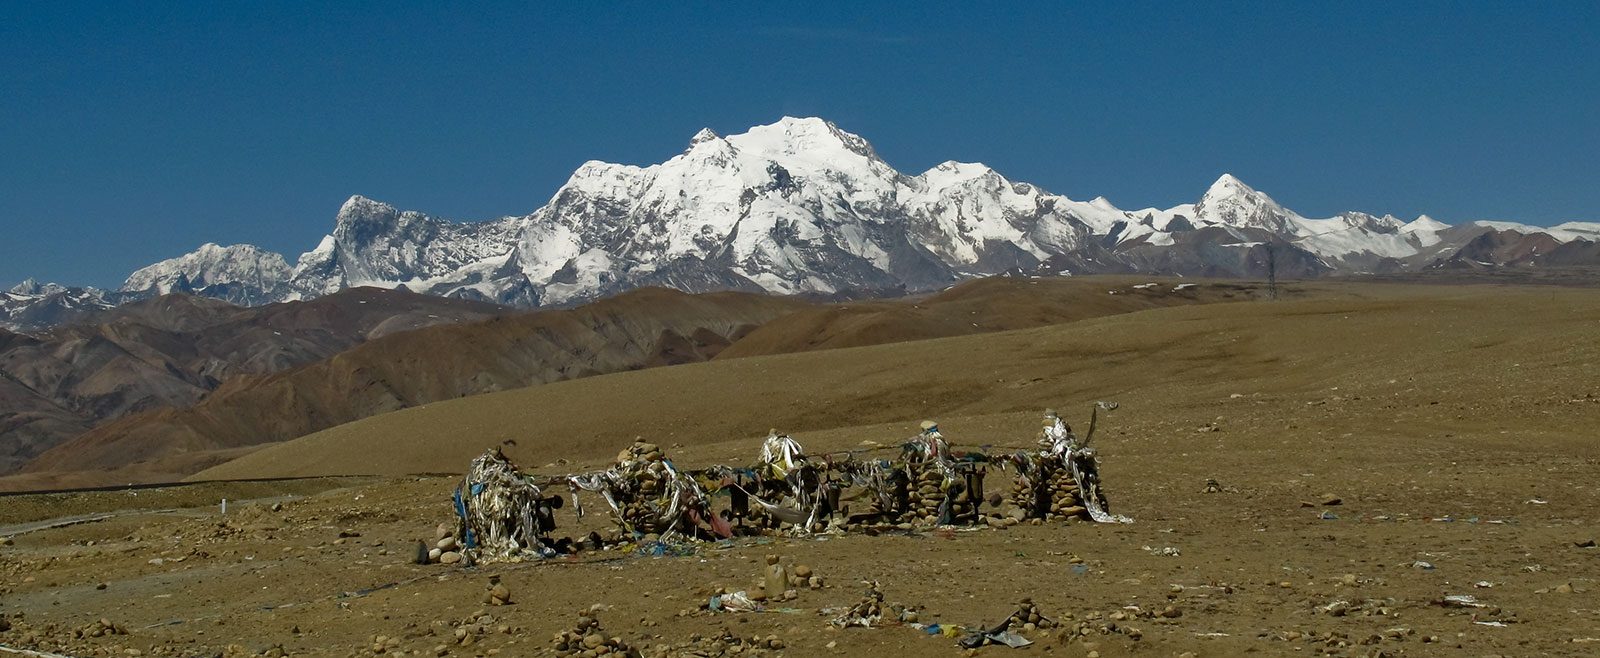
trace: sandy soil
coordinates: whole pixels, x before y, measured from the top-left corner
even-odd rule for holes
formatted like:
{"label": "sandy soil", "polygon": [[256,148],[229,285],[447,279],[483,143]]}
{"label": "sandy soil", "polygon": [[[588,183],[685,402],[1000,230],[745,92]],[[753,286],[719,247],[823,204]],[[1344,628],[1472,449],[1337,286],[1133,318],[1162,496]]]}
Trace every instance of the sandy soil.
{"label": "sandy soil", "polygon": [[[1019,445],[1029,441],[1047,404],[1080,418],[1094,398],[1120,401],[1096,439],[1113,508],[1136,519],[1131,525],[1051,525],[896,535],[745,539],[662,558],[603,552],[544,562],[461,567],[412,564],[415,542],[448,517],[452,478],[395,476],[382,482],[323,482],[292,492],[259,491],[266,500],[219,516],[204,483],[186,489],[192,509],[138,514],[21,534],[0,550],[0,644],[87,655],[368,655],[377,635],[399,638],[386,654],[540,655],[592,605],[607,632],[642,648],[666,647],[680,655],[717,655],[726,645],[687,645],[696,634],[780,639],[766,655],[962,655],[954,639],[903,626],[834,630],[825,611],[857,602],[864,580],[879,580],[888,601],[917,607],[920,621],[964,625],[998,621],[1027,596],[1067,627],[1034,633],[1031,648],[980,648],[983,655],[1515,655],[1594,655],[1600,651],[1600,550],[1592,547],[1600,501],[1600,293],[1582,290],[1373,286],[1314,300],[1162,309],[1035,330],[656,369],[481,396],[374,418],[251,455],[237,467],[259,475],[316,465],[343,471],[436,470],[514,435],[513,457],[550,474],[599,464],[639,433],[657,437],[681,464],[750,463],[772,417],[815,452],[897,441],[924,415],[934,415],[955,443]],[[765,613],[711,614],[697,608],[716,587],[749,588],[766,554],[812,567],[827,583]],[[114,493],[49,500],[59,518],[131,507]],[[27,496],[0,498],[0,525],[36,521],[41,503]],[[485,606],[485,592],[496,577],[513,593],[510,606]],[[128,634],[76,639],[104,619]],[[524,430],[479,437],[475,423],[504,423]],[[1446,595],[1471,595],[1484,607],[1440,606]],[[1201,493],[1210,477],[1225,489]]]}

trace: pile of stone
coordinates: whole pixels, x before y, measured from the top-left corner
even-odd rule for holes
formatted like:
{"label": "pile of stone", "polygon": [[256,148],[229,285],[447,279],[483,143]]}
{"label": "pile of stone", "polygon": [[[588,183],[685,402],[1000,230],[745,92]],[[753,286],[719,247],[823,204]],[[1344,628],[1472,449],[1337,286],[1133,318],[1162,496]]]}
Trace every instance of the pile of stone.
{"label": "pile of stone", "polygon": [[791,588],[796,589],[806,588],[813,589],[820,589],[825,586],[825,582],[823,578],[812,570],[812,568],[806,565],[796,565],[789,571]]}
{"label": "pile of stone", "polygon": [[820,589],[825,585],[821,576],[814,573],[810,566],[805,565],[785,566],[778,555],[770,554],[765,557],[765,564],[754,586],[747,594],[751,599],[758,602],[770,599],[777,600],[791,600],[797,597],[799,589]]}
{"label": "pile of stone", "polygon": [[720,633],[710,636],[692,635],[688,642],[671,645],[658,645],[651,650],[648,655],[662,658],[684,656],[723,657],[724,656],[757,656],[766,655],[768,651],[779,651],[785,648],[785,643],[776,635],[741,637],[724,628]]}
{"label": "pile of stone", "polygon": [[457,536],[458,523],[442,522],[435,528],[433,543],[427,549],[425,556],[419,554],[419,558],[425,557],[426,563],[455,564],[462,562],[464,557],[460,540]]}
{"label": "pile of stone", "polygon": [[128,635],[128,629],[120,623],[114,623],[106,618],[102,618],[73,630],[74,637],[80,639],[119,635]]}
{"label": "pile of stone", "polygon": [[662,451],[656,444],[637,439],[633,444],[619,453],[614,471],[636,486],[635,490],[622,492],[618,500],[620,520],[636,532],[648,534],[660,534],[670,530],[671,520],[661,518],[661,510],[665,507],[664,501],[670,494],[673,474],[668,467]]}
{"label": "pile of stone", "polygon": [[884,596],[877,581],[871,581],[861,600],[833,619],[832,623],[840,628],[859,627],[870,628],[882,622],[884,607]]}
{"label": "pile of stone", "polygon": [[1048,480],[1049,505],[1044,517],[1046,521],[1088,518],[1087,510],[1080,497],[1079,487],[1066,465],[1060,465],[1049,474]]}
{"label": "pile of stone", "polygon": [[1130,607],[1109,612],[1093,611],[1085,613],[1079,618],[1070,612],[1064,613],[1054,623],[1055,632],[1060,642],[1096,643],[1104,636],[1118,635],[1134,641],[1140,641],[1144,635],[1143,631],[1129,623],[1142,619],[1149,620],[1170,619],[1174,612],[1181,615],[1172,605],[1159,610],[1147,610]]}
{"label": "pile of stone", "polygon": [[453,623],[449,638],[452,643],[464,647],[472,646],[492,635],[511,635],[520,630],[480,609],[463,619]]}
{"label": "pile of stone", "polygon": [[942,472],[933,465],[925,462],[910,465],[908,469],[912,475],[912,481],[908,491],[906,515],[905,519],[917,524],[932,524],[938,521],[939,509],[946,499],[945,478]]}
{"label": "pile of stone", "polygon": [[490,583],[486,597],[486,603],[495,606],[511,605],[511,594],[509,588],[496,577]]}
{"label": "pile of stone", "polygon": [[1039,607],[1029,598],[1024,598],[1020,603],[1018,609],[1012,616],[1013,627],[1019,630],[1031,632],[1040,629],[1048,629],[1055,626],[1055,620],[1045,617],[1041,612]]}
{"label": "pile of stone", "polygon": [[405,653],[401,648],[402,638],[397,635],[393,636],[387,635],[376,635],[369,637],[370,651],[374,654],[381,655],[391,653]]}
{"label": "pile of stone", "polygon": [[1031,472],[1019,474],[1012,486],[1009,498],[1012,505],[1023,511],[1024,518],[1050,521],[1087,518],[1088,513],[1081,501],[1079,487],[1070,470],[1059,458],[1043,454],[1034,462]]}
{"label": "pile of stone", "polygon": [[577,623],[571,631],[555,634],[552,644],[552,649],[556,655],[589,658],[605,655],[614,656],[639,657],[640,653],[631,647],[619,636],[606,636],[593,608],[580,613]]}

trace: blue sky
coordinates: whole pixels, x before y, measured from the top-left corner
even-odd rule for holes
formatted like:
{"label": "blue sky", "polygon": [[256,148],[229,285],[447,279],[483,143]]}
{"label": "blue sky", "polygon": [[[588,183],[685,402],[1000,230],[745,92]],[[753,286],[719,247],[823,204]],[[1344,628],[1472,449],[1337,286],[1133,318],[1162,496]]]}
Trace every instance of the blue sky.
{"label": "blue sky", "polygon": [[294,257],[317,244],[343,199],[356,193],[453,219],[480,219],[534,211],[586,159],[652,164],[677,154],[701,126],[731,133],[787,115],[819,115],[865,137],[896,168],[916,173],[947,159],[985,162],[1008,176],[1078,199],[1106,196],[1122,207],[1168,206],[1195,200],[1218,174],[1229,171],[1305,215],[1324,216],[1348,209],[1451,221],[1489,218],[1541,223],[1600,219],[1600,3],[1269,3],[1199,7],[1197,3],[1105,3],[1101,6],[895,3],[824,7],[759,2],[662,8],[653,3],[576,3],[564,8],[426,3],[100,3],[9,2],[0,10],[0,285],[31,277],[68,283],[115,285],[135,267],[188,251],[204,242],[253,243]]}

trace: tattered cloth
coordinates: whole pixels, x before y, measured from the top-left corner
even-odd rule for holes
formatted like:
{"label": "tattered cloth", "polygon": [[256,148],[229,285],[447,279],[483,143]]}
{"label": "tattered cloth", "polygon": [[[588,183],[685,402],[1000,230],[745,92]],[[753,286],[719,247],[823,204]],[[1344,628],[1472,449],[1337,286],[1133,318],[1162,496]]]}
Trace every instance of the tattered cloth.
{"label": "tattered cloth", "polygon": [[478,562],[489,562],[523,556],[547,557],[555,553],[540,540],[543,519],[550,515],[540,488],[527,476],[523,475],[498,448],[493,448],[474,460],[462,483],[455,492],[454,501],[465,530],[462,544]]}

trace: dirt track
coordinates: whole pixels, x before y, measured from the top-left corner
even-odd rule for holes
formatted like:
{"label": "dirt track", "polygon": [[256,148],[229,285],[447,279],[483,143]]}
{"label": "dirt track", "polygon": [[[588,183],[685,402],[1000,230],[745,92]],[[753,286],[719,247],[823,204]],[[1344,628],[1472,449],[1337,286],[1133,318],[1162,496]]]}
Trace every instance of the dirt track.
{"label": "dirt track", "polygon": [[[1600,375],[1600,293],[1550,289],[1378,287],[1327,300],[1165,309],[1028,331],[642,371],[467,399],[379,417],[303,439],[302,454],[334,470],[364,454],[368,466],[455,463],[505,436],[473,437],[472,427],[541,412],[558,431],[522,433],[511,456],[538,465],[569,454],[580,463],[541,470],[552,472],[599,464],[635,434],[676,432],[674,458],[688,465],[753,460],[758,440],[696,442],[684,429],[757,437],[773,416],[821,419],[795,435],[812,450],[859,447],[864,439],[891,444],[932,408],[955,443],[1026,442],[1046,405],[1080,416],[1092,398],[1121,401],[1097,439],[1111,502],[1137,523],[738,542],[680,557],[611,558],[466,568],[411,565],[412,542],[448,516],[449,478],[406,478],[313,494],[276,512],[256,506],[223,519],[134,516],[25,534],[0,551],[0,611],[44,635],[40,645],[75,655],[143,650],[209,656],[234,643],[255,654],[280,644],[292,655],[355,655],[369,650],[373,635],[400,636],[399,649],[466,655],[539,655],[580,610],[597,603],[607,631],[646,648],[721,631],[782,638],[784,655],[960,655],[952,640],[903,627],[832,630],[818,610],[853,604],[865,578],[882,582],[888,601],[921,606],[920,620],[964,624],[998,620],[1026,595],[1051,614],[1088,624],[1088,643],[1038,633],[1030,649],[984,648],[984,655],[1317,655],[1593,655],[1600,650],[1600,549],[1578,546],[1595,538],[1600,497]],[[778,612],[683,616],[718,586],[745,589],[768,552],[809,565],[828,581]],[[455,625],[483,607],[494,619],[470,647],[453,643]],[[105,617],[131,634],[76,641],[68,631]],[[515,605],[488,609],[481,603],[491,575],[510,586]],[[253,456],[257,474],[296,463],[272,449]],[[1475,595],[1483,608],[1436,606],[1445,595]],[[1179,616],[1111,620],[1130,606]],[[102,502],[62,505],[61,515],[90,512]],[[460,437],[440,433],[435,417],[464,427]],[[786,381],[781,400],[763,381]],[[16,645],[24,632],[13,628],[0,641]],[[1208,477],[1228,490],[1201,494]],[[1139,634],[1098,632],[1111,623]],[[710,402],[661,411],[702,396]]]}

